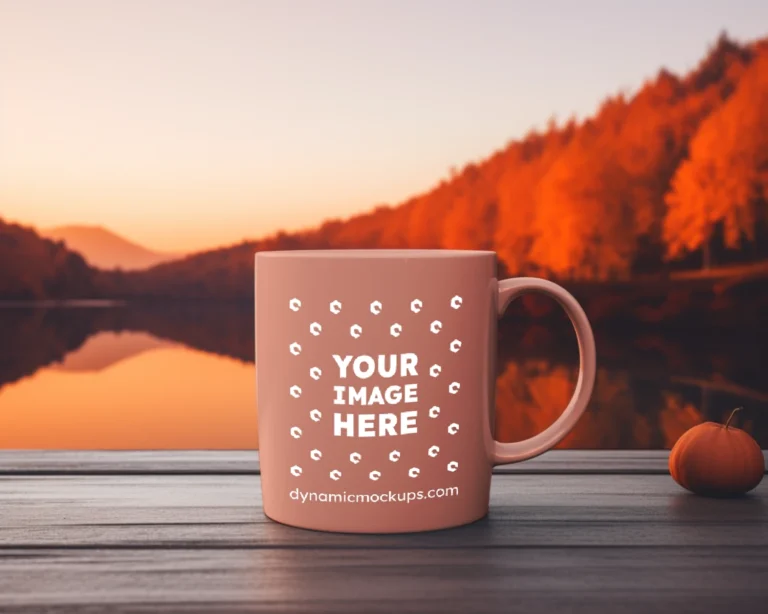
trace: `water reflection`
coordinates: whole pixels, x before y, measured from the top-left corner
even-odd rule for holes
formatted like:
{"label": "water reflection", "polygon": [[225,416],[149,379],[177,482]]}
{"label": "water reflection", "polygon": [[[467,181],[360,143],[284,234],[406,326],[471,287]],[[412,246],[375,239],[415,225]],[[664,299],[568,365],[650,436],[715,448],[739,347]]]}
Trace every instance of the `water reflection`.
{"label": "water reflection", "polygon": [[97,334],[58,365],[42,368],[33,375],[6,386],[0,392],[0,448],[143,449],[219,449],[256,447],[257,437],[253,367],[237,360],[187,348],[181,345],[163,341],[143,333],[101,333]]}
{"label": "water reflection", "polygon": [[[684,431],[704,420],[702,412],[684,398],[683,391],[675,392],[660,387],[658,397],[653,403],[641,401],[643,396],[656,396],[651,383],[646,384],[645,395],[635,390],[629,374],[599,367],[596,385],[590,408],[561,444],[561,448],[635,449],[670,448]],[[499,415],[497,433],[502,440],[507,441],[533,436],[555,421],[570,398],[578,373],[574,367],[554,366],[542,361],[509,362],[497,380],[497,398],[500,407],[505,408]]]}
{"label": "water reflection", "polygon": [[[19,309],[0,309],[0,448],[167,449],[202,448],[255,448],[257,440],[253,354],[253,317],[250,305],[187,305],[131,307]],[[748,406],[743,426],[755,435],[762,447],[768,447],[768,388],[758,367],[764,363],[765,339],[755,334],[738,337],[731,332],[699,334],[597,331],[599,362],[598,379],[591,407],[560,447],[581,448],[668,448],[689,427],[706,419],[722,420],[736,403]],[[552,423],[566,404],[576,381],[576,343],[566,321],[524,324],[513,313],[503,322],[497,391],[497,437],[507,442],[533,435]]]}
{"label": "water reflection", "polygon": [[65,371],[100,371],[108,368],[122,361],[153,350],[166,348],[179,347],[176,343],[161,339],[144,332],[116,332],[107,331],[97,333],[87,339],[81,347],[65,356],[61,362],[55,364],[50,368]]}

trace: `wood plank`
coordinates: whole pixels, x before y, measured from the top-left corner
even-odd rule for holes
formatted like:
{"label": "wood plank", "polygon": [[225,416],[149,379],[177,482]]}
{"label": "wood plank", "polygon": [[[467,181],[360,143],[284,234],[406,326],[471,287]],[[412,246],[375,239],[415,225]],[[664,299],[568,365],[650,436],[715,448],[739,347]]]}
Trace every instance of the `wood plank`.
{"label": "wood plank", "polygon": [[97,612],[126,613],[182,612],[188,614],[264,612],[304,613],[309,612],[357,613],[362,612],[506,613],[559,612],[593,614],[597,612],[623,613],[738,612],[747,614],[763,612],[768,590],[765,580],[768,567],[768,551],[764,548],[715,548],[683,549],[663,547],[552,548],[546,549],[448,549],[438,552],[413,548],[394,550],[343,550],[111,551],[79,551],[73,550],[7,551],[0,560],[1,611],[10,614]]}
{"label": "wood plank", "polygon": [[188,474],[259,474],[258,451],[183,450],[179,451],[81,451],[59,450],[2,450],[0,454],[0,475],[99,475]]}
{"label": "wood plank", "polygon": [[585,612],[762,612],[768,595],[768,480],[750,496],[732,500],[703,499],[684,492],[666,475],[501,475],[494,477],[489,517],[466,527],[423,534],[379,536],[332,534],[301,530],[271,522],[262,515],[258,475],[121,475],[75,476],[1,476],[0,481],[0,613],[180,612],[206,614],[221,612]]}
{"label": "wood plank", "polygon": [[23,548],[74,548],[89,549],[118,548],[176,549],[412,548],[665,547],[768,547],[768,479],[752,495],[736,500],[701,499],[682,490],[667,476],[560,476],[502,475],[493,479],[490,516],[474,524],[453,530],[402,536],[372,536],[320,533],[283,526],[266,519],[262,513],[259,476],[98,476],[0,477],[0,551]]}
{"label": "wood plank", "polygon": [[[259,474],[258,451],[68,451],[0,450],[0,475],[121,475],[162,474]],[[556,473],[618,474],[623,473],[657,474],[666,473],[668,452],[663,450],[634,451],[586,450],[554,450],[527,462],[496,468],[499,473],[541,474]]]}
{"label": "wood plank", "polygon": [[[258,451],[213,451],[201,450],[179,451],[72,451],[0,450],[0,475],[132,475],[155,474],[183,475],[187,474],[204,475],[232,474],[237,475],[259,474]],[[667,474],[667,450],[554,450],[523,463],[497,467],[495,473],[535,474]]]}

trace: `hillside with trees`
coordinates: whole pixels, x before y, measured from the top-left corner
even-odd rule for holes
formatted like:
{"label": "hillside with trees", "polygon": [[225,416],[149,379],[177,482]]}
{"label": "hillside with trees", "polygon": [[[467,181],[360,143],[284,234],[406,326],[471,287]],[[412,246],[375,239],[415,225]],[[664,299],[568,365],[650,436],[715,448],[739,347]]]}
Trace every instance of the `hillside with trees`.
{"label": "hillside with trees", "polygon": [[0,219],[0,297],[5,300],[35,300],[51,298],[90,297],[100,292],[96,286],[97,272],[88,266],[82,256],[69,250],[61,243],[41,238],[34,230],[15,224],[8,223]]}
{"label": "hillside with trees", "polygon": [[[502,274],[546,276],[570,285],[633,284],[648,277],[667,278],[677,272],[713,267],[738,267],[768,259],[768,39],[741,45],[722,35],[696,68],[682,77],[663,69],[631,96],[622,94],[607,98],[593,116],[582,121],[551,122],[546,130],[528,134],[482,161],[469,164],[429,190],[395,206],[382,206],[345,220],[330,219],[318,227],[208,251],[136,272],[100,272],[94,275],[100,296],[116,297],[220,299],[251,299],[253,294],[253,254],[262,250],[342,248],[437,248],[494,250],[499,254]],[[4,245],[3,262],[13,262],[0,287],[1,295],[38,297],[61,294],[77,295],[88,288],[89,272],[48,241],[26,268],[23,253]]]}
{"label": "hillside with trees", "polygon": [[330,220],[315,229],[272,237],[199,254],[120,279],[114,290],[159,296],[245,298],[252,294],[252,256],[256,250],[359,247],[483,249],[497,250],[505,273],[542,275],[565,281],[630,280],[640,275],[759,260],[768,257],[766,202],[768,197],[768,40],[740,46],[723,35],[696,69],[682,77],[663,70],[632,96],[617,95],[606,100],[593,117],[581,122],[551,123],[546,131],[532,133],[481,162],[470,164],[429,191],[393,207],[383,206],[346,220]]}

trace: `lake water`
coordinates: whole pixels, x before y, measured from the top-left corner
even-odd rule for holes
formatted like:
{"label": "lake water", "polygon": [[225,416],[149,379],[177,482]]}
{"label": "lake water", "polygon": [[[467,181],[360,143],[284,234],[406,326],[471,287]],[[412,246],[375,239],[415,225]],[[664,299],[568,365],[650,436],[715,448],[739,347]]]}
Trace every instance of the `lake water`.
{"label": "lake water", "polygon": [[[258,427],[253,346],[253,317],[250,305],[165,305],[145,306],[96,304],[60,306],[0,308],[0,448],[119,449],[248,449],[257,447]],[[669,448],[685,430],[704,420],[724,420],[734,406],[746,406],[737,424],[754,434],[762,448],[768,448],[768,380],[762,366],[768,363],[768,335],[739,330],[606,330],[596,328],[599,370],[596,390],[587,413],[560,447],[618,449]],[[524,321],[513,311],[502,321],[497,389],[497,437],[505,442],[529,437],[553,422],[569,399],[577,374],[576,341],[565,320],[542,322]]]}

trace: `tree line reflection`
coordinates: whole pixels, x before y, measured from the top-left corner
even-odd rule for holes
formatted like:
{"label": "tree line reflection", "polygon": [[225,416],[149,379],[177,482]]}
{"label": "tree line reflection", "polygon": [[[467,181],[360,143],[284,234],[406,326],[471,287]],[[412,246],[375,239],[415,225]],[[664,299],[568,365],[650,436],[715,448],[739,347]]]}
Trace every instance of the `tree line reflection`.
{"label": "tree line reflection", "polygon": [[[626,449],[670,448],[684,430],[705,420],[722,420],[735,404],[747,406],[740,426],[752,432],[762,447],[768,447],[768,389],[760,373],[760,365],[765,363],[764,340],[759,335],[737,336],[731,331],[631,330],[596,329],[599,372],[591,406],[570,435],[560,445],[566,448]],[[0,411],[12,412],[15,408],[3,405],[3,387],[35,374],[40,369],[57,366],[72,369],[106,369],[117,360],[172,344],[235,359],[245,365],[254,361],[254,335],[253,310],[250,304],[164,304],[152,305],[127,305],[104,308],[1,309],[0,314]],[[578,357],[575,338],[563,316],[540,322],[523,321],[513,312],[501,322],[496,398],[498,410],[496,422],[497,437],[504,442],[530,437],[555,421],[570,398],[576,381]],[[99,333],[143,333],[118,343],[119,336]],[[87,353],[82,349],[91,338]]]}

